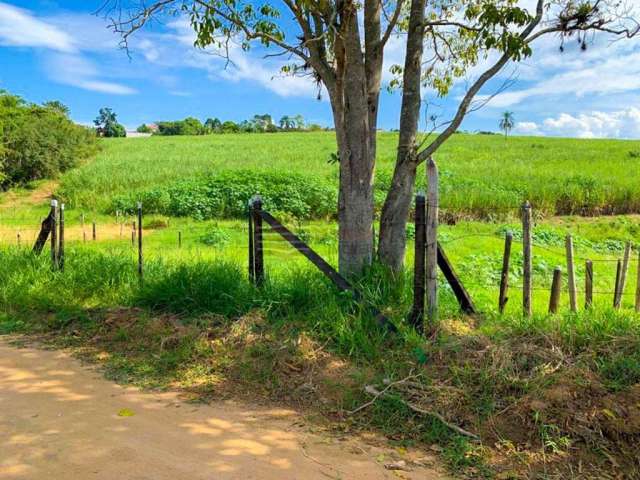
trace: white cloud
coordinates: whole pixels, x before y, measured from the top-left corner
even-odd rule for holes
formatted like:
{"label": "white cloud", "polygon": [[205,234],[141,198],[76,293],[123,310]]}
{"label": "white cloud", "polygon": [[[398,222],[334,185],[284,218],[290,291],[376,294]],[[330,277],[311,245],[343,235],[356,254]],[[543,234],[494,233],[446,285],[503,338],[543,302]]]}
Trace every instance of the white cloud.
{"label": "white cloud", "polygon": [[46,61],[47,70],[54,81],[60,83],[77,87],[86,90],[109,94],[120,95],[129,95],[137,93],[136,90],[124,85],[117,83],[109,82],[102,79],[99,71],[94,64],[80,56],[68,54],[51,54]]}
{"label": "white cloud", "polygon": [[540,135],[585,138],[640,138],[640,108],[631,107],[623,110],[609,112],[597,111],[584,112],[577,114],[561,113],[554,117],[548,117],[539,123],[528,121],[518,122],[514,130],[518,133],[525,135]]}
{"label": "white cloud", "polygon": [[554,135],[584,138],[640,138],[640,109],[633,106],[624,110],[609,112],[596,111],[585,113],[581,113],[576,116],[565,113],[561,114],[555,118],[546,118],[543,123],[543,130],[549,134]]}
{"label": "white cloud", "polygon": [[534,122],[528,122],[517,122],[514,131],[525,135],[531,135],[540,134],[538,125]]}
{"label": "white cloud", "polygon": [[[113,49],[117,44],[117,39],[107,32],[103,22],[87,15],[66,15],[44,19],[38,19],[29,11],[0,2],[0,45],[17,47],[43,48],[49,50],[44,61],[46,71],[50,78],[59,83],[101,93],[117,95],[130,95],[136,93],[134,89],[122,84],[105,80],[105,75],[81,52]],[[153,58],[153,51],[150,45],[146,45],[148,53]],[[65,31],[65,30],[73,32],[73,36]]]}
{"label": "white cloud", "polygon": [[56,27],[38,19],[27,10],[21,9],[5,3],[0,2],[0,44],[7,46],[45,48],[65,52],[72,52],[76,50],[73,39],[70,35]]}

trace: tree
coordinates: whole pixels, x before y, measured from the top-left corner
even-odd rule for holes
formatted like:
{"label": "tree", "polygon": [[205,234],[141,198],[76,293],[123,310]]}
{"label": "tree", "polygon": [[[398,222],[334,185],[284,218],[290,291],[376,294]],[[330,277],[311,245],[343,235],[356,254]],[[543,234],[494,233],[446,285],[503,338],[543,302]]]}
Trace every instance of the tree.
{"label": "tree", "polygon": [[150,127],[145,124],[143,124],[138,127],[137,127],[136,131],[139,133],[152,133],[152,131]]}
{"label": "tree", "polygon": [[261,132],[266,132],[269,126],[273,125],[273,121],[270,114],[264,114],[262,115],[255,115],[250,122],[254,125],[254,131]]}
{"label": "tree", "polygon": [[279,124],[282,129],[287,130],[291,130],[295,124],[293,119],[286,115],[280,119]]}
{"label": "tree", "polygon": [[47,101],[42,104],[44,108],[51,110],[60,114],[68,118],[70,112],[69,108],[61,102],[56,100],[51,101]]}
{"label": "tree", "polygon": [[[195,46],[201,48],[216,46],[224,56],[229,40],[237,40],[245,50],[257,43],[266,49],[277,49],[270,56],[285,54],[294,60],[283,68],[284,73],[310,75],[326,88],[333,113],[340,171],[338,211],[339,227],[339,267],[344,274],[359,274],[373,259],[374,178],[378,113],[384,54],[389,38],[397,31],[405,32],[406,46],[404,65],[391,68],[397,77],[391,84],[402,91],[399,140],[393,178],[382,212],[378,254],[382,263],[399,270],[403,262],[406,243],[405,228],[413,195],[417,167],[436,152],[458,128],[468,112],[478,107],[473,100],[481,89],[511,61],[519,61],[531,55],[534,41],[547,35],[577,36],[585,46],[589,34],[598,30],[619,37],[634,37],[640,29],[630,11],[625,11],[618,0],[538,0],[533,12],[521,5],[526,2],[515,0],[391,0],[384,2],[380,0],[284,0],[278,3],[249,0],[106,0],[105,15],[115,19],[112,28],[121,34],[125,48],[130,36],[156,17],[167,15],[186,15],[196,35]],[[424,86],[432,87],[441,97],[447,95],[455,79],[482,61],[488,64],[460,99],[453,118],[433,130],[438,132],[427,138],[417,138]]]}
{"label": "tree", "polygon": [[514,112],[506,111],[502,113],[501,119],[499,122],[499,127],[505,134],[505,138],[506,138],[515,125],[515,121],[513,113]]}
{"label": "tree", "polygon": [[222,125],[221,129],[222,133],[236,133],[240,131],[239,127],[235,122],[231,121],[225,121]]}
{"label": "tree", "polygon": [[208,118],[205,122],[205,126],[209,133],[221,133],[222,128],[222,124],[220,120],[217,118],[213,118],[215,119]]}
{"label": "tree", "polygon": [[126,135],[125,127],[117,122],[117,114],[110,108],[100,108],[98,117],[94,121],[94,122],[98,136],[111,137],[125,137]]}
{"label": "tree", "polygon": [[300,114],[298,114],[292,118],[295,124],[295,128],[299,130],[303,130],[305,126],[304,117]]}

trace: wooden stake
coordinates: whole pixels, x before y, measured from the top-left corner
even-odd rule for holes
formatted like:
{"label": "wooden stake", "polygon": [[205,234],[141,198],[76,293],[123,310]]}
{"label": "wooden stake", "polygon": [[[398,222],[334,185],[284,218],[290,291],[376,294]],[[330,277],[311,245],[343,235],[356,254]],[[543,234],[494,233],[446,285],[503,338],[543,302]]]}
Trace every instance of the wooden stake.
{"label": "wooden stake", "polygon": [[21,236],[20,232],[17,232],[17,246],[20,247],[21,245]]}
{"label": "wooden stake", "polygon": [[568,285],[570,304],[571,311],[576,312],[577,310],[577,292],[575,276],[574,261],[573,243],[571,235],[567,235],[565,240],[566,254],[567,267],[568,279]]}
{"label": "wooden stake", "polygon": [[585,309],[591,308],[593,301],[593,264],[591,260],[587,260],[585,264]]}
{"label": "wooden stake", "polygon": [[254,244],[254,265],[255,285],[260,286],[264,281],[264,265],[263,242],[262,215],[261,216],[262,206],[262,201],[260,196],[255,196],[252,203],[254,232],[253,246]]}
{"label": "wooden stake", "polygon": [[426,253],[425,257],[426,273],[426,287],[427,319],[430,329],[434,328],[438,321],[438,245],[437,240],[438,220],[439,198],[438,186],[439,180],[438,168],[433,158],[429,158],[427,165],[427,187],[426,210]]}
{"label": "wooden stake", "polygon": [[509,271],[510,267],[510,255],[513,236],[512,232],[508,232],[505,237],[505,239],[502,268],[500,284],[499,303],[499,311],[502,315],[508,299],[507,295],[508,293]]}
{"label": "wooden stake", "polygon": [[182,233],[180,230],[178,233],[178,248],[181,248],[182,246]]}
{"label": "wooden stake", "polygon": [[523,240],[523,314],[526,316],[532,316],[532,234],[531,230],[532,218],[532,211],[530,203],[526,201],[522,208]]}
{"label": "wooden stake", "polygon": [[614,289],[614,299],[613,304],[614,308],[618,308],[617,302],[619,287],[620,289],[620,282],[622,267],[622,261],[618,258],[617,264],[616,275]]}
{"label": "wooden stake", "polygon": [[618,308],[621,306],[627,278],[630,259],[631,247],[631,243],[627,241],[625,248],[623,257],[622,268],[619,279],[619,282],[615,299],[614,307]]}
{"label": "wooden stake", "polygon": [[57,222],[58,204],[57,200],[51,200],[51,238],[50,242],[51,248],[51,255],[52,267],[56,269],[57,261],[57,249],[58,245],[57,240]]}
{"label": "wooden stake", "polygon": [[96,223],[94,220],[92,223],[92,240],[95,241],[96,241],[97,237],[96,232]]}
{"label": "wooden stake", "polygon": [[248,235],[248,273],[249,279],[251,283],[255,284],[255,258],[254,235],[253,220],[254,216],[252,203],[253,199],[251,199],[249,203]]}
{"label": "wooden stake", "polygon": [[64,270],[65,260],[65,205],[61,203],[60,207],[59,218],[59,239],[58,262],[58,266],[60,270]]}
{"label": "wooden stake", "polygon": [[416,194],[415,205],[415,214],[414,218],[415,226],[414,282],[413,299],[413,306],[410,318],[410,322],[418,332],[424,332],[425,289],[426,273],[425,269],[426,239],[426,218],[425,197],[423,193]]}
{"label": "wooden stake", "polygon": [[549,313],[556,314],[558,309],[561,291],[562,276],[562,272],[560,267],[556,267],[554,270],[549,305]]}
{"label": "wooden stake", "polygon": [[143,234],[142,223],[142,203],[138,202],[137,206],[138,220],[138,274],[142,282],[143,276],[143,237],[142,232]]}

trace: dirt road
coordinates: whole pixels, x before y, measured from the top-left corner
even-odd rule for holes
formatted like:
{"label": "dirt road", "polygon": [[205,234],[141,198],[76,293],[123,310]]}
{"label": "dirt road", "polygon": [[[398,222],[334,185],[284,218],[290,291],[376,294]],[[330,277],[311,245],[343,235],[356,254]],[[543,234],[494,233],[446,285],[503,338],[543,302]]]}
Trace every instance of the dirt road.
{"label": "dirt road", "polygon": [[386,469],[383,464],[398,461],[397,452],[379,447],[373,447],[355,439],[339,439],[311,432],[295,412],[228,403],[204,405],[183,403],[176,393],[148,393],[107,382],[97,371],[84,366],[64,352],[14,347],[0,336],[0,479],[54,480],[85,479],[124,480],[274,479],[363,479],[370,480],[399,478],[429,480],[440,480],[446,478],[431,469],[411,465],[411,471],[394,471]]}

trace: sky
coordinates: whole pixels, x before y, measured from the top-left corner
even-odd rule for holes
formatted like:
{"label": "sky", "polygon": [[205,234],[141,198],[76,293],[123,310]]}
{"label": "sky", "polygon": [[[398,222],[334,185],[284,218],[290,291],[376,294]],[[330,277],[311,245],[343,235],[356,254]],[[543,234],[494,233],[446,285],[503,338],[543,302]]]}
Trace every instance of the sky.
{"label": "sky", "polygon": [[[184,19],[172,18],[136,33],[131,41],[129,55],[119,47],[120,38],[107,28],[107,21],[95,13],[102,0],[0,0],[0,87],[36,103],[58,99],[70,107],[72,118],[79,123],[90,124],[101,107],[113,108],[121,122],[130,130],[143,123],[194,116],[204,121],[208,117],[239,121],[260,113],[270,113],[276,121],[283,115],[302,114],[307,122],[332,126],[331,109],[325,94],[307,78],[283,76],[280,72],[282,58],[266,58],[260,49],[245,52],[236,45],[231,48],[231,65],[215,54],[194,48],[192,30]],[[640,38],[615,42],[603,35],[598,35],[584,52],[575,41],[569,41],[561,53],[559,37],[546,37],[534,43],[534,55],[518,65],[511,64],[481,92],[481,98],[502,91],[483,108],[468,115],[462,126],[467,131],[497,131],[500,114],[507,110],[514,113],[517,134],[591,138],[640,138]],[[482,69],[480,64],[457,82],[447,98],[439,98],[429,90],[424,91],[429,114],[434,113],[444,120],[451,117],[467,86]],[[379,126],[385,129],[398,128],[401,94],[386,91],[382,93]],[[387,70],[394,64],[401,64],[404,48],[403,37],[392,37],[385,53],[385,83],[393,77]],[[509,87],[501,91],[507,79]]]}

